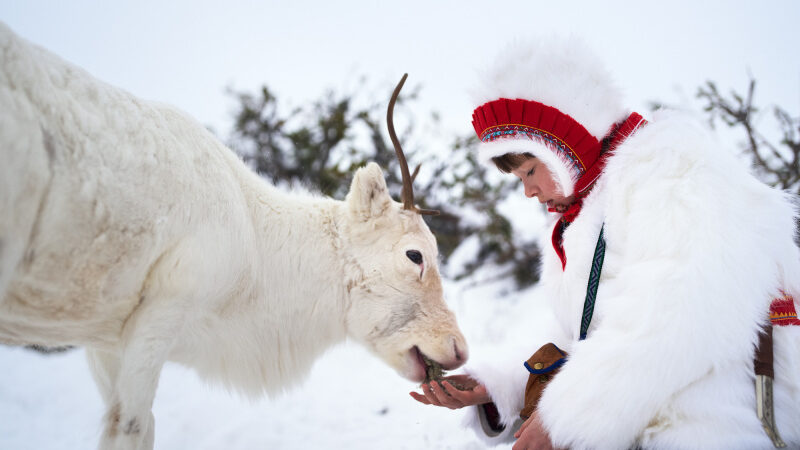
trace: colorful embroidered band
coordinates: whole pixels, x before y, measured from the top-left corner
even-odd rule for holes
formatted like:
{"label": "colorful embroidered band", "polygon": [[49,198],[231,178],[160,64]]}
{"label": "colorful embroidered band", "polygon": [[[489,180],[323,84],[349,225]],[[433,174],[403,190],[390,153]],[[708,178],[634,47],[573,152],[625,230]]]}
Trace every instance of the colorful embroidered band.
{"label": "colorful embroidered band", "polygon": [[513,124],[507,124],[490,127],[485,130],[480,137],[481,142],[491,142],[498,139],[511,138],[518,138],[539,139],[549,144],[554,149],[559,152],[562,157],[572,165],[581,177],[585,172],[586,167],[574,150],[562,140],[555,136],[545,131],[523,125]]}

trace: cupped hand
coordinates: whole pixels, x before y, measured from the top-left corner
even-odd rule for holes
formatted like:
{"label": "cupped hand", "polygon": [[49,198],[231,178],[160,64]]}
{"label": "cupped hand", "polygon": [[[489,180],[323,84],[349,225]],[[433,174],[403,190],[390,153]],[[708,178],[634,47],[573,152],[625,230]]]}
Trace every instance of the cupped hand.
{"label": "cupped hand", "polygon": [[[457,409],[469,406],[482,404],[491,402],[491,398],[488,393],[484,385],[476,383],[478,382],[466,375],[454,375],[443,378],[440,382],[434,381],[427,383],[421,384],[422,394],[414,392],[409,393],[414,399],[424,404],[446,407],[450,409]],[[471,388],[472,389],[462,391],[453,386],[455,384]]]}

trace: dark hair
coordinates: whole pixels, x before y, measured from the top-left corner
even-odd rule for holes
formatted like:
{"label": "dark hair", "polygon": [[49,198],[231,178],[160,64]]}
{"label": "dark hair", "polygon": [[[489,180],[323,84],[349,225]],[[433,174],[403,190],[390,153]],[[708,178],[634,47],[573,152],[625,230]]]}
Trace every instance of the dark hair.
{"label": "dark hair", "polygon": [[526,153],[508,153],[491,158],[491,160],[499,170],[505,173],[510,173],[521,165],[530,158],[536,158],[533,154],[525,152]]}

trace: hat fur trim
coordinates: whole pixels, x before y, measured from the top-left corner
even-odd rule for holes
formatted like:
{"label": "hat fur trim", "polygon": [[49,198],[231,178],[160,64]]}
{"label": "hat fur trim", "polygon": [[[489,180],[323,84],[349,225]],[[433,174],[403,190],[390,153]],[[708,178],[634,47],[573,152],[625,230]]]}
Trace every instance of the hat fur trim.
{"label": "hat fur trim", "polygon": [[573,195],[575,183],[579,175],[577,172],[568,170],[572,165],[566,160],[559,157],[560,153],[551,148],[548,144],[538,139],[524,138],[517,138],[513,139],[500,139],[489,142],[481,142],[478,147],[478,156],[482,163],[495,167],[491,158],[511,153],[530,153],[543,162],[552,175],[560,195],[567,197]]}

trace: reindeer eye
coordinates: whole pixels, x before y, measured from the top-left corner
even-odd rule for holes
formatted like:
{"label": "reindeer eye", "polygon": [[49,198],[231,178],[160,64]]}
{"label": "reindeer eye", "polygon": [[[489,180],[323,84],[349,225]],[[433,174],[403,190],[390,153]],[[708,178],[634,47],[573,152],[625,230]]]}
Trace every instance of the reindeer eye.
{"label": "reindeer eye", "polygon": [[416,250],[410,250],[406,252],[406,256],[413,262],[416,264],[420,264],[423,262],[423,258],[420,252]]}

